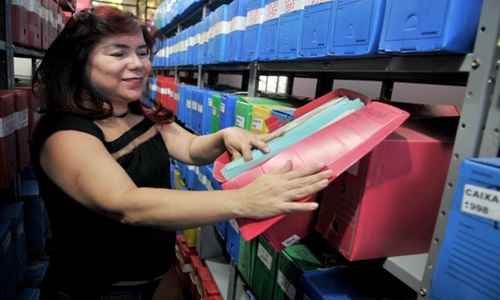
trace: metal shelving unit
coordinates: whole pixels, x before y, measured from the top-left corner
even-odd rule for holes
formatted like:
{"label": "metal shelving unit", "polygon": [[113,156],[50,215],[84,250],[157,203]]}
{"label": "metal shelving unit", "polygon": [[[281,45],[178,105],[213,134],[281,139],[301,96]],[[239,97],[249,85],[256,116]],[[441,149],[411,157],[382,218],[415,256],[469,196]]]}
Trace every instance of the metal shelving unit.
{"label": "metal shelving unit", "polygon": [[[460,163],[466,158],[480,156],[499,156],[500,144],[500,0],[484,0],[475,44],[474,53],[466,55],[433,55],[381,56],[357,58],[327,59],[311,61],[285,61],[219,64],[213,65],[181,66],[155,69],[156,72],[172,72],[178,77],[178,72],[197,73],[199,87],[207,86],[207,83],[214,82],[219,74],[241,74],[243,78],[241,88],[248,91],[249,95],[255,95],[257,90],[258,75],[286,75],[292,83],[294,77],[306,77],[318,79],[316,95],[321,95],[331,90],[335,79],[370,80],[382,82],[381,99],[390,100],[394,83],[399,82],[425,83],[458,86],[466,86],[466,94],[462,104],[462,111],[445,188],[442,198],[440,210],[429,252],[422,254],[387,258],[383,267],[417,292],[419,300],[428,299],[433,268],[446,227],[448,213]],[[183,21],[179,20],[174,24],[178,27]],[[164,32],[170,31],[168,25]]]}

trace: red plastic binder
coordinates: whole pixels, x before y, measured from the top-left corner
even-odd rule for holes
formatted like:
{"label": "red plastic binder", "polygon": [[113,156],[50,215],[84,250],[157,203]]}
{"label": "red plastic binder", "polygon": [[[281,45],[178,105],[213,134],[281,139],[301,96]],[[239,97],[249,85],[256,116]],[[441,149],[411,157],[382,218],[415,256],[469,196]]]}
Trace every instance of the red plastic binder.
{"label": "red plastic binder", "polygon": [[156,100],[165,108],[169,109],[171,111],[175,114],[177,111],[177,101],[176,96],[178,92],[177,89],[177,85],[174,77],[158,76],[157,79],[157,87],[158,87]]}
{"label": "red plastic binder", "polygon": [[28,99],[29,95],[27,91],[22,89],[15,89],[15,108],[17,116],[16,144],[17,146],[17,166],[19,171],[23,170],[24,168],[28,166],[30,162],[29,141],[29,116]]}
{"label": "red plastic binder", "polygon": [[431,130],[423,129],[420,125],[429,121],[421,122],[409,121],[386,138],[358,163],[345,172],[321,193],[320,207],[316,228],[322,235],[348,259],[352,261],[384,257],[414,254],[428,251],[450,160],[454,134],[434,134]]}
{"label": "red plastic binder", "polygon": [[12,2],[11,10],[12,38],[14,43],[26,46],[28,43],[28,13],[26,7],[24,7],[23,2],[24,1],[16,0]]}
{"label": "red plastic binder", "polygon": [[[228,181],[222,175],[221,170],[230,160],[229,153],[224,153],[214,162],[214,176],[221,182],[224,189],[233,189],[242,188],[263,174],[281,167],[288,161],[292,161],[294,168],[305,168],[315,164],[322,164],[332,170],[333,174],[331,180],[336,178],[370,151],[403,123],[410,114],[389,105],[376,102],[370,102],[365,107],[330,125],[283,151],[276,156],[266,161],[260,165]],[[238,220],[242,237],[246,240],[251,240],[285,217],[281,215],[263,220],[243,219]],[[306,108],[297,110],[297,116],[301,115],[334,98],[326,95],[308,104]],[[310,198],[299,200],[302,201],[310,201]]]}
{"label": "red plastic binder", "polygon": [[0,117],[1,121],[0,128],[0,187],[3,188],[8,187],[14,180],[16,172],[16,137],[15,133],[16,125],[16,117],[14,103],[15,99],[15,95],[13,91],[4,91],[0,91]]}

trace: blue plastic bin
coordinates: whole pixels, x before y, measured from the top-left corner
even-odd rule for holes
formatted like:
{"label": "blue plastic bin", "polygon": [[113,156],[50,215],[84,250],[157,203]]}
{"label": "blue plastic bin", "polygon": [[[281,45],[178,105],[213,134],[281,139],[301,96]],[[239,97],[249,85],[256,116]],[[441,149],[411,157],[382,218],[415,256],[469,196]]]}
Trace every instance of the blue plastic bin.
{"label": "blue plastic bin", "polygon": [[472,159],[466,160],[462,163],[449,214],[445,237],[439,253],[437,263],[434,268],[430,294],[430,299],[437,300],[445,300],[450,299],[459,300],[472,299],[477,300],[500,299],[500,230],[498,224],[500,220],[500,213],[496,209],[500,200],[500,158],[492,159]]}
{"label": "blue plastic bin", "polygon": [[207,17],[201,21],[201,25],[202,37],[203,37],[199,52],[200,64],[208,64],[208,41],[209,43],[208,36],[208,32],[210,28],[209,17]]}
{"label": "blue plastic bin", "polygon": [[198,65],[199,63],[199,57],[198,53],[199,47],[199,37],[200,23],[197,23],[197,24],[193,26],[192,36],[193,36],[193,43],[191,55],[191,61],[193,65]]}
{"label": "blue plastic bin", "polygon": [[226,233],[226,248],[232,260],[236,263],[238,263],[239,259],[240,243],[240,234],[237,225],[236,221],[232,220],[231,220],[227,222]]}
{"label": "blue plastic bin", "polygon": [[380,265],[359,265],[354,267],[342,266],[337,266],[332,268],[306,272],[304,273],[299,285],[310,300],[326,300],[369,299],[411,299],[415,297],[414,292],[398,279],[386,271],[382,269]]}
{"label": "blue plastic bin", "polygon": [[386,0],[337,0],[336,16],[333,23],[331,35],[328,44],[330,55],[339,56],[357,56],[368,55],[376,53],[378,48],[382,27]]}
{"label": "blue plastic bin", "polygon": [[209,61],[212,63],[226,62],[229,61],[228,57],[228,53],[226,50],[227,36],[229,32],[229,22],[228,5],[222,5],[214,11],[212,18],[213,25],[213,32],[211,41],[209,44],[209,57],[210,57]]}
{"label": "blue plastic bin", "polygon": [[305,2],[302,0],[279,0],[279,3],[281,14],[279,21],[278,38],[278,59],[294,59],[298,57],[298,49],[301,44],[303,21],[304,6]]}
{"label": "blue plastic bin", "polygon": [[400,52],[404,53],[421,52],[433,52],[437,51],[459,53],[466,53],[472,51],[479,20],[483,0],[410,0],[406,1],[392,0],[387,0],[382,36],[379,49],[382,52]]}
{"label": "blue plastic bin", "polygon": [[299,56],[301,57],[310,58],[323,57],[328,55],[328,42],[329,36],[332,31],[332,25],[335,19],[336,13],[336,2],[329,0],[317,0],[319,1],[307,0],[304,10],[302,34],[301,44],[299,50]]}
{"label": "blue plastic bin", "polygon": [[247,4],[246,23],[246,29],[244,34],[243,47],[243,61],[253,61],[257,60],[261,31],[261,25],[263,17],[261,8],[265,7],[264,6],[264,0],[248,0]]}
{"label": "blue plastic bin", "polygon": [[235,124],[235,113],[237,99],[240,97],[236,95],[226,94],[221,98],[220,117],[220,129],[228,128],[229,127],[233,127]]}
{"label": "blue plastic bin", "polygon": [[243,39],[246,26],[245,21],[247,6],[247,0],[235,0],[229,4],[228,12],[230,20],[230,30],[228,37],[228,41],[226,45],[226,52],[228,53],[228,57],[229,61],[243,61]]}
{"label": "blue plastic bin", "polygon": [[265,0],[264,5],[263,18],[263,22],[261,26],[261,30],[260,41],[258,52],[258,60],[273,60],[277,58],[278,36],[279,14],[279,0]]}

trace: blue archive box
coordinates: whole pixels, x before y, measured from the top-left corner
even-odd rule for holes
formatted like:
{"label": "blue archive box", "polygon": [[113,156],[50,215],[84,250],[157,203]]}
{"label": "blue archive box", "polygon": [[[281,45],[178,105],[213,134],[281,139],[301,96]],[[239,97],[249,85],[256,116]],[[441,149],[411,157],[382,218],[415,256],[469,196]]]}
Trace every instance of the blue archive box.
{"label": "blue archive box", "polygon": [[[357,56],[375,54],[378,48],[381,33],[386,0],[337,0],[337,10],[328,44],[329,55],[338,56]],[[400,1],[405,3],[407,1]]]}
{"label": "blue archive box", "polygon": [[328,55],[328,40],[336,14],[336,1],[328,0],[306,0],[305,4],[303,22],[301,45],[299,49],[299,56],[307,58],[324,57]]}
{"label": "blue archive box", "polygon": [[247,0],[235,0],[229,4],[228,12],[231,20],[230,23],[230,32],[228,38],[228,42],[226,45],[228,56],[229,61],[243,61],[243,39],[245,31],[246,24],[246,20]]}
{"label": "blue archive box", "polygon": [[210,15],[201,22],[203,22],[204,36],[202,49],[201,58],[201,64],[210,64],[208,55],[209,47],[209,41],[210,19]]}
{"label": "blue archive box", "polygon": [[182,122],[185,125],[187,125],[187,120],[186,122],[187,116],[187,107],[188,91],[186,85],[182,84],[178,84],[179,95],[179,99],[178,106],[177,117],[181,123]]}
{"label": "blue archive box", "polygon": [[184,64],[187,65],[192,65],[192,48],[191,41],[192,31],[192,27],[190,27],[185,30],[185,39],[184,44],[185,42],[184,50],[185,48],[185,55]]}
{"label": "blue archive box", "polygon": [[248,0],[247,4],[246,23],[246,27],[244,35],[243,46],[243,61],[253,61],[257,60],[261,31],[261,25],[263,16],[262,11],[264,4],[264,0]]}
{"label": "blue archive box", "polygon": [[213,110],[212,97],[215,93],[214,91],[203,89],[205,90],[202,90],[201,113],[201,124],[200,133],[204,135],[206,134],[210,134],[212,131],[212,120]]}
{"label": "blue archive box", "polygon": [[222,98],[220,110],[220,129],[228,128],[229,127],[233,127],[235,124],[235,116],[236,104],[239,97],[238,95],[225,94]]}
{"label": "blue archive box", "polygon": [[483,0],[409,0],[405,1],[393,0],[387,0],[387,4],[382,35],[379,50],[383,52],[401,52],[405,53],[418,52],[433,52],[437,51],[459,53],[466,53],[472,51]]}
{"label": "blue archive box", "polygon": [[172,43],[171,63],[171,66],[177,66],[178,64],[177,44],[179,37],[177,34],[176,36],[172,37],[171,41]]}
{"label": "blue archive box", "polygon": [[453,202],[448,217],[445,237],[439,253],[432,280],[430,298],[434,300],[443,300],[450,299],[459,300],[472,299],[477,300],[500,299],[500,230],[498,224],[500,220],[500,158],[492,159],[472,159],[466,160],[461,164],[460,172],[453,197]]}
{"label": "blue archive box", "polygon": [[279,0],[264,0],[263,21],[261,28],[260,42],[258,52],[258,60],[273,60],[277,58],[278,36],[279,14]]}
{"label": "blue archive box", "polygon": [[205,57],[206,61],[205,62],[206,64],[210,64],[214,63],[215,59],[215,55],[213,52],[215,48],[215,41],[214,37],[215,29],[215,24],[216,20],[215,15],[215,11],[213,11],[207,16],[208,26],[208,37],[206,51]]}
{"label": "blue archive box", "polygon": [[295,59],[298,55],[298,49],[301,42],[302,35],[301,31],[303,26],[303,17],[305,0],[279,0],[279,6],[280,14],[278,34],[278,59]]}
{"label": "blue archive box", "polygon": [[180,65],[187,65],[187,33],[189,33],[185,30],[180,33],[180,40],[181,38],[180,45]]}
{"label": "blue archive box", "polygon": [[238,225],[237,223],[234,219],[232,220],[227,221],[226,232],[226,248],[231,258],[235,263],[239,263],[240,241],[240,235]]}
{"label": "blue archive box", "polygon": [[200,23],[198,23],[193,26],[193,30],[192,34],[193,34],[192,40],[193,38],[192,44],[193,42],[191,57],[192,55],[192,59],[191,60],[193,65],[198,65],[199,63],[199,58],[198,54],[199,46],[199,35]]}
{"label": "blue archive box", "polygon": [[206,40],[208,28],[208,18],[204,18],[199,24],[199,32],[200,36],[198,48],[198,64],[204,64],[206,63],[205,58],[206,50],[205,50],[207,46]]}
{"label": "blue archive box", "polygon": [[223,5],[216,9],[214,19],[215,27],[213,37],[214,41],[213,46],[213,51],[211,51],[211,55],[213,55],[212,61],[215,63],[224,62],[229,62],[228,53],[226,50],[226,44],[228,39],[229,29],[230,24],[229,23],[228,5]]}

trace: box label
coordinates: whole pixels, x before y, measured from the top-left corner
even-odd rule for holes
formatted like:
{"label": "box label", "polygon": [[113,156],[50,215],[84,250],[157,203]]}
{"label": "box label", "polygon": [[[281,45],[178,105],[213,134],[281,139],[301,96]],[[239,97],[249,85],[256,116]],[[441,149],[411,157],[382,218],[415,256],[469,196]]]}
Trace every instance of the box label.
{"label": "box label", "polygon": [[334,2],[331,0],[305,0],[305,6],[317,5],[329,2]]}
{"label": "box label", "polygon": [[246,27],[246,17],[244,16],[237,16],[233,18],[230,23],[230,32],[240,31],[244,31]]}
{"label": "box label", "polygon": [[270,272],[271,269],[272,263],[272,257],[270,253],[260,244],[258,246],[257,256]]}
{"label": "box label", "polygon": [[279,6],[278,1],[275,1],[265,6],[265,15],[263,21],[264,22],[266,22],[275,19],[279,17]]}
{"label": "box label", "polygon": [[262,119],[254,118],[252,121],[252,128],[256,129],[257,130],[262,130],[264,125],[264,121]]}
{"label": "box label", "polygon": [[500,192],[495,190],[468,184],[465,184],[463,193],[461,210],[466,213],[476,215],[485,218],[497,221],[500,221]]}
{"label": "box label", "polygon": [[289,299],[295,299],[296,291],[295,287],[291,284],[281,271],[282,270],[278,270],[277,281],[278,286],[280,287],[283,292],[287,295]]}
{"label": "box label", "polygon": [[237,232],[239,233],[239,227],[237,223],[234,219],[230,219],[229,221],[228,219],[228,222],[233,229]]}
{"label": "box label", "polygon": [[221,113],[225,113],[225,104],[223,103],[220,104],[220,109]]}
{"label": "box label", "polygon": [[282,244],[284,247],[288,247],[292,245],[297,243],[301,239],[298,235],[294,234],[282,242]]}
{"label": "box label", "polygon": [[0,138],[2,138],[10,135],[16,131],[17,127],[17,113],[13,113],[5,117],[1,118],[0,119]]}
{"label": "box label", "polygon": [[242,128],[244,128],[245,120],[245,118],[241,116],[236,116],[235,123],[236,126]]}
{"label": "box label", "polygon": [[304,9],[305,1],[303,0],[279,0],[279,15],[282,16],[280,15],[291,13],[299,10],[303,10]]}

